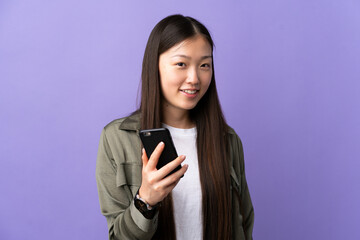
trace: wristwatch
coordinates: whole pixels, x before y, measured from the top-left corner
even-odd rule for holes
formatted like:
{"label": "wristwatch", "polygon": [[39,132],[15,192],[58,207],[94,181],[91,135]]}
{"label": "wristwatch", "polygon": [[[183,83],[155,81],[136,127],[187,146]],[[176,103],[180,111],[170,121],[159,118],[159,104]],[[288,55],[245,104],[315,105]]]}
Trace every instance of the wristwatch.
{"label": "wristwatch", "polygon": [[151,206],[143,199],[139,196],[139,190],[138,190],[135,196],[134,201],[135,206],[146,219],[152,219],[155,215],[158,209],[159,204],[154,205],[156,206]]}

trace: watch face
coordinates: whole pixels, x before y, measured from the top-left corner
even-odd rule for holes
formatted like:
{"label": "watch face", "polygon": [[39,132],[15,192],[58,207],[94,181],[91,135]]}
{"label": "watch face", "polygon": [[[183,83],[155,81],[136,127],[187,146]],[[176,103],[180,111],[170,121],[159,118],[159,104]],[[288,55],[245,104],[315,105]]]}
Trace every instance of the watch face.
{"label": "watch face", "polygon": [[147,209],[147,207],[145,203],[139,199],[135,199],[135,205],[138,209],[140,212],[145,212]]}
{"label": "watch face", "polygon": [[156,212],[156,210],[155,209],[149,210],[148,209],[146,205],[143,201],[139,199],[135,199],[134,203],[135,205],[135,206],[145,218],[149,219],[153,218]]}

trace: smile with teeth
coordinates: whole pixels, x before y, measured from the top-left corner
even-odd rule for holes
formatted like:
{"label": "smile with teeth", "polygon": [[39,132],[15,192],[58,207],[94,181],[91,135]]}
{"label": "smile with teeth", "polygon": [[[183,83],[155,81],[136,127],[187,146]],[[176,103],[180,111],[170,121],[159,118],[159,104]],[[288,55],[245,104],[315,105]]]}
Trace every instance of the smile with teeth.
{"label": "smile with teeth", "polygon": [[180,90],[182,91],[189,94],[194,94],[199,90]]}

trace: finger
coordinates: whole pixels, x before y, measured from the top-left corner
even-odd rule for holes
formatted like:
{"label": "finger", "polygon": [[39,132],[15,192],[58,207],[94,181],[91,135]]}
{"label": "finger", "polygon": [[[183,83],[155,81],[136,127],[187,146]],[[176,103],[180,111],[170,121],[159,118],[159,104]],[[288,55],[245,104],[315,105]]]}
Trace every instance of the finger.
{"label": "finger", "polygon": [[166,197],[173,189],[178,183],[180,180],[179,178],[178,180],[171,184],[167,186],[164,186],[164,195],[165,193],[164,197]]}
{"label": "finger", "polygon": [[177,180],[177,181],[173,183],[166,187],[166,192],[169,193],[175,188],[178,183],[179,183],[180,179]]}
{"label": "finger", "polygon": [[184,161],[186,157],[183,154],[172,161],[168,163],[164,166],[158,170],[158,175],[159,179],[163,179],[166,176],[177,167]]}
{"label": "finger", "polygon": [[148,162],[148,158],[146,152],[144,148],[142,148],[142,158],[143,168],[145,168]]}
{"label": "finger", "polygon": [[170,175],[161,180],[160,183],[161,184],[166,187],[171,185],[175,183],[180,180],[180,178],[184,175],[188,168],[188,165],[186,164],[184,164],[181,169]]}
{"label": "finger", "polygon": [[162,142],[160,142],[155,149],[151,155],[149,159],[148,164],[147,164],[149,169],[155,169],[161,154],[164,148],[164,143]]}

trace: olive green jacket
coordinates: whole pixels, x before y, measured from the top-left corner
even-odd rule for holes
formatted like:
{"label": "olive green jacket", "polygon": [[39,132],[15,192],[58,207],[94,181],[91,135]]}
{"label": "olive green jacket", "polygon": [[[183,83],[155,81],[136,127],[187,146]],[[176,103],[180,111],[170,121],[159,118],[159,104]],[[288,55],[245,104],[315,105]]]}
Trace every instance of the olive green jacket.
{"label": "olive green jacket", "polygon": [[[141,149],[141,142],[138,134],[140,127],[140,121],[139,113],[131,116],[115,120],[108,124],[102,131],[97,158],[96,171],[96,176],[101,210],[102,214],[106,217],[109,231],[109,239],[113,240],[118,239],[140,240],[151,239],[156,230],[158,215],[151,219],[147,219],[135,208],[133,199],[141,184],[142,172]],[[230,146],[231,178],[232,183],[230,189],[236,188],[240,194],[241,210],[240,208],[239,199],[235,191],[231,191],[232,195],[232,232],[233,239],[245,240],[251,240],[254,221],[254,212],[245,177],[243,151],[242,144],[234,130],[230,128],[228,133]]]}

